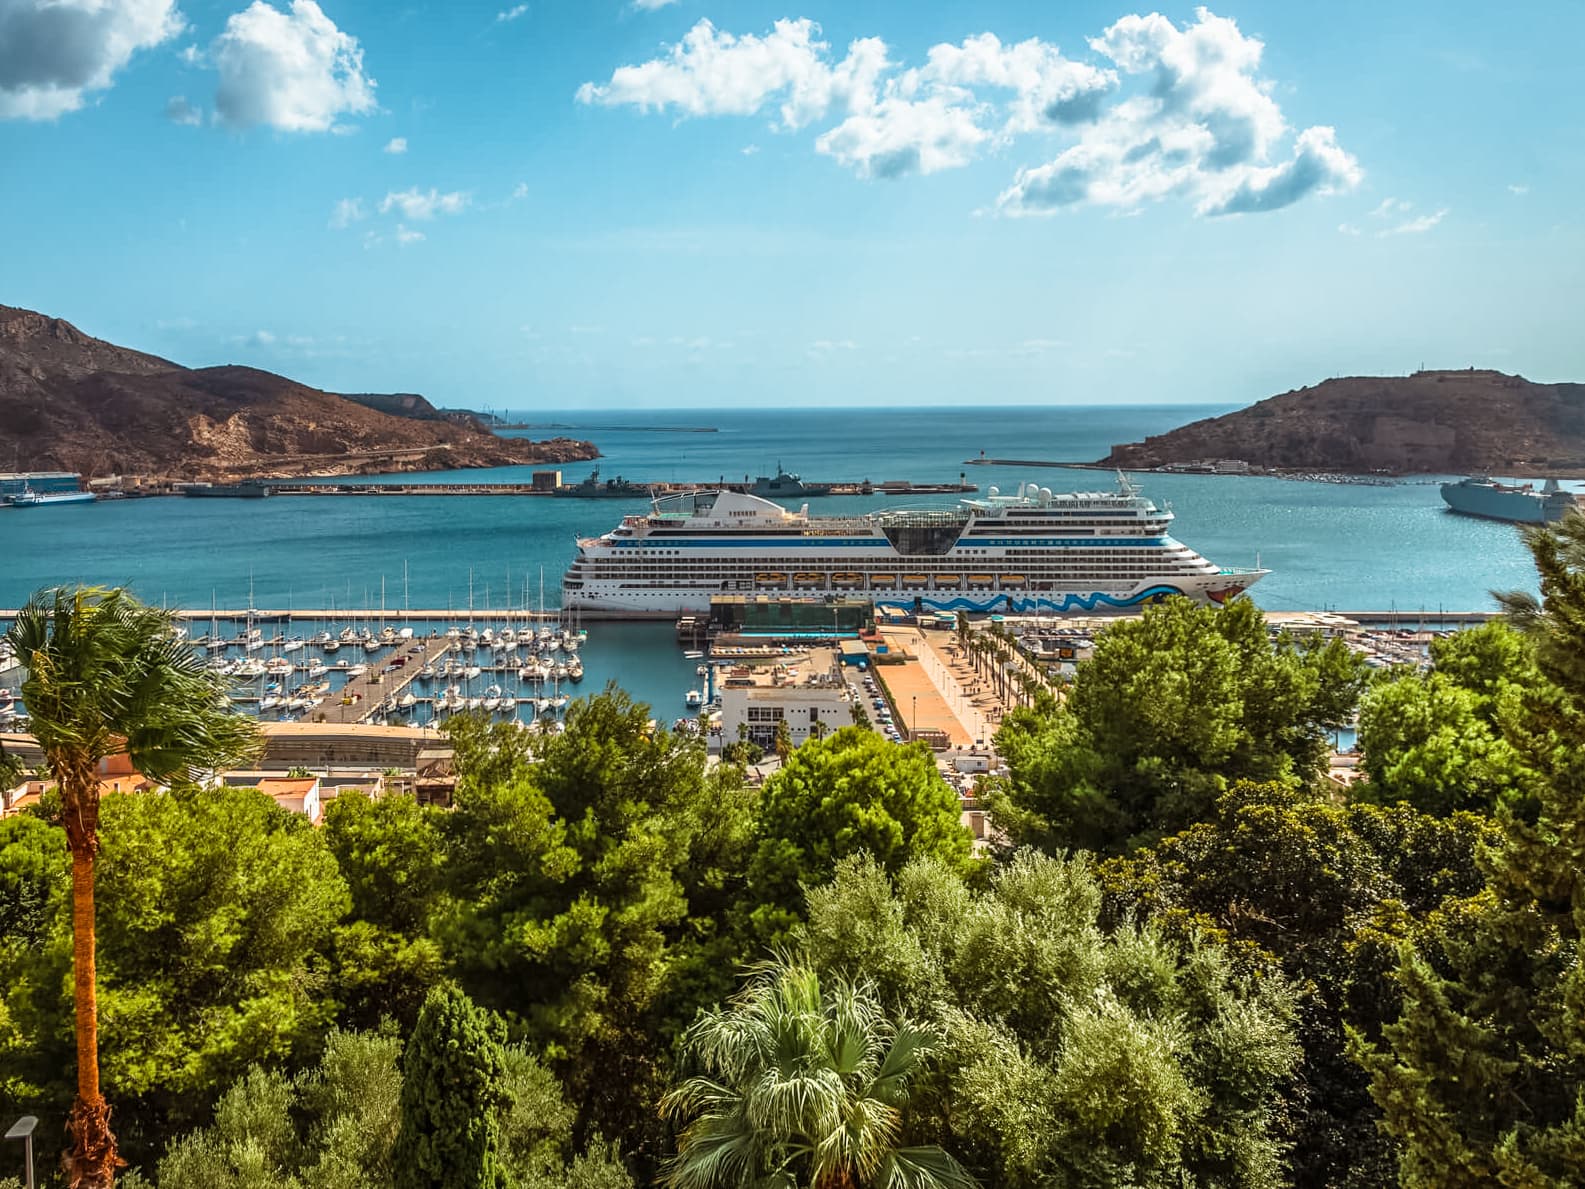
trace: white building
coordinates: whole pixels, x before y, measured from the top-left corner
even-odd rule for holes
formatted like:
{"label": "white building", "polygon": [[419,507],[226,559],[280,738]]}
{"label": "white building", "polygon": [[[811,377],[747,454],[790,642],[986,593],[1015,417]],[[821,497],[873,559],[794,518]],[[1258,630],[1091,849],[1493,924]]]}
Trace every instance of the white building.
{"label": "white building", "polygon": [[794,747],[813,736],[815,723],[820,723],[826,736],[853,723],[852,704],[846,683],[834,672],[800,673],[797,669],[779,664],[768,670],[756,671],[745,665],[726,671],[721,684],[722,741],[730,743],[740,739],[740,724],[747,724],[749,738],[766,749],[773,745],[777,722],[785,722]]}

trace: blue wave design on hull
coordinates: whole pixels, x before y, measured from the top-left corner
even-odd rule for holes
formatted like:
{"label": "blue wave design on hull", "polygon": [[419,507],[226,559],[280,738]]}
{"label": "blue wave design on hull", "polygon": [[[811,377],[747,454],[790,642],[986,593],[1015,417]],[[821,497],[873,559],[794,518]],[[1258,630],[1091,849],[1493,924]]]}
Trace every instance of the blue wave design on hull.
{"label": "blue wave design on hull", "polygon": [[[1058,597],[1022,597],[1001,593],[979,600],[958,596],[948,599],[921,597],[920,605],[931,610],[942,611],[987,612],[1007,610],[1011,598],[1011,609],[1017,613],[1067,613],[1077,611],[1093,611],[1102,607],[1117,610],[1139,606],[1165,597],[1184,594],[1182,590],[1174,586],[1163,584],[1147,588],[1133,595],[1120,598],[1097,592],[1093,594],[1068,594]],[[894,601],[876,600],[883,605],[911,611],[913,599]]]}

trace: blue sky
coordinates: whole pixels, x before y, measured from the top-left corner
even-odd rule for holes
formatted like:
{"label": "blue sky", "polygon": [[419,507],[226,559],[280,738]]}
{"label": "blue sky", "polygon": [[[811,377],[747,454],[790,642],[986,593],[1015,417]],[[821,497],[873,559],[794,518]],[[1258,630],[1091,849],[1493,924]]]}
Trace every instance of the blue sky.
{"label": "blue sky", "polygon": [[1576,80],[1585,6],[1570,0],[1499,10],[1479,3],[1226,3],[1212,7],[998,1],[975,3],[544,0],[522,4],[243,3],[239,0],[0,0],[0,301],[63,315],[92,333],[194,365],[245,362],[341,391],[421,391],[439,403],[507,408],[954,403],[1242,402],[1337,375],[1473,365],[1585,381],[1585,337],[1577,333],[1585,278],[1585,105]]}

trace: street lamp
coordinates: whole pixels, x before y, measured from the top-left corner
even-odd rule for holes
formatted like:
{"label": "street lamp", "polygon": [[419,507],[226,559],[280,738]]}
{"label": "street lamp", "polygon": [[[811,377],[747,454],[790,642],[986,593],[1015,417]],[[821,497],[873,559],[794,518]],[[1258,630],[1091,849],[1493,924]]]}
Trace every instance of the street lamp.
{"label": "street lamp", "polygon": [[912,712],[911,741],[917,737],[917,695],[912,695],[912,699],[913,707]]}
{"label": "street lamp", "polygon": [[38,1118],[28,1115],[21,1118],[10,1128],[5,1137],[6,1140],[23,1140],[25,1145],[25,1189],[35,1189],[35,1183],[33,1167],[33,1133],[38,1123]]}

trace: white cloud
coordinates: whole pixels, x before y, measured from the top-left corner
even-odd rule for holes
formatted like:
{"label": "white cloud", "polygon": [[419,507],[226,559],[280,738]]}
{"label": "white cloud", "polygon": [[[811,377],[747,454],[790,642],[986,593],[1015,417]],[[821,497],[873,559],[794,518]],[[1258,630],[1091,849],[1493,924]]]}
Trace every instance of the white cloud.
{"label": "white cloud", "polygon": [[1409,200],[1388,196],[1366,215],[1367,224],[1364,228],[1355,223],[1344,223],[1338,229],[1346,234],[1357,236],[1372,228],[1375,237],[1382,238],[1399,235],[1423,234],[1438,226],[1449,213],[1449,208],[1441,208],[1428,214],[1412,215],[1416,204]]}
{"label": "white cloud", "polygon": [[853,42],[846,57],[834,65],[829,62],[829,44],[818,40],[819,27],[810,19],[776,20],[772,32],[763,37],[719,32],[708,20],[700,20],[665,56],[634,66],[619,67],[605,85],[586,83],[576,92],[580,102],[610,106],[632,105],[643,111],[673,110],[688,116],[753,115],[778,98],[783,126],[794,130],[824,116],[833,102],[872,93],[885,64],[885,45],[873,38]]}
{"label": "white cloud", "polygon": [[47,120],[81,108],[87,93],[110,88],[114,76],[138,51],[155,47],[179,35],[186,26],[173,0],[99,0],[71,3],[36,0],[0,0],[0,118]]}
{"label": "white cloud", "polygon": [[264,125],[285,131],[318,132],[336,130],[339,116],[367,114],[375,109],[375,82],[364,74],[362,50],[356,38],[340,30],[313,0],[292,0],[289,11],[281,11],[262,0],[256,0],[248,8],[231,16],[210,51],[220,76],[215,102],[217,114],[224,122],[237,127]]}
{"label": "white cloud", "polygon": [[1307,129],[1298,136],[1293,157],[1287,162],[1271,167],[1254,165],[1246,167],[1232,185],[1218,192],[1213,188],[1201,203],[1200,213],[1216,215],[1267,211],[1281,209],[1312,193],[1328,193],[1356,187],[1363,175],[1356,159],[1337,144],[1335,130],[1329,127],[1317,126]]}
{"label": "white cloud", "polygon": [[383,148],[383,153],[394,155],[406,154],[408,147],[408,143],[405,137],[392,137]]}
{"label": "white cloud", "polygon": [[633,0],[633,6],[637,9],[644,11],[654,11],[668,6],[677,2],[677,0]]}
{"label": "white cloud", "polygon": [[929,49],[927,66],[917,73],[919,81],[954,87],[986,87],[1015,93],[1007,108],[1006,134],[1014,135],[1047,127],[1085,123],[1097,117],[1103,97],[1117,86],[1117,72],[1066,58],[1055,45],[1033,38],[1017,44],[1004,45],[997,36],[989,32],[965,39],[960,45],[939,44]]}
{"label": "white cloud", "polygon": [[1530,187],[1525,184],[1509,184],[1507,187],[1510,193],[1516,196],[1523,196],[1528,194]]}
{"label": "white cloud", "polygon": [[893,178],[917,172],[925,174],[966,165],[991,134],[976,124],[975,113],[942,97],[913,101],[890,96],[880,100],[870,112],[852,115],[816,140],[817,150],[851,167],[864,177]]}
{"label": "white cloud", "polygon": [[194,106],[183,96],[178,95],[170,98],[165,106],[164,113],[167,119],[179,125],[194,126],[201,124],[203,118],[202,111]]}
{"label": "white cloud", "polygon": [[417,221],[429,220],[438,215],[458,215],[471,204],[471,194],[460,191],[444,193],[432,188],[425,192],[414,187],[402,192],[391,191],[381,200],[378,210],[383,214],[395,209],[405,218]]}
{"label": "white cloud", "polygon": [[515,21],[527,14],[529,10],[529,5],[525,3],[516,5],[510,8],[497,12],[495,19],[497,23],[507,23]]}
{"label": "white cloud", "polygon": [[1046,165],[1022,170],[998,201],[1005,215],[1045,214],[1083,203],[1133,210],[1148,202],[1175,197],[1190,199],[1202,216],[1279,210],[1309,195],[1353,188],[1363,176],[1357,160],[1338,145],[1334,129],[1320,125],[1299,132],[1288,160],[1273,164],[1271,159],[1289,130],[1267,82],[1256,75],[1265,45],[1239,31],[1235,22],[1200,8],[1194,23],[1181,29],[1160,14],[1125,16],[1091,41],[1092,49],[1110,59],[1125,76],[1143,76],[1149,86],[1112,104],[1072,145]]}
{"label": "white cloud", "polygon": [[757,144],[751,143],[740,149],[742,155],[747,156],[752,156],[758,154],[761,150]]}
{"label": "white cloud", "polygon": [[394,233],[397,243],[403,247],[424,240],[425,236],[422,232],[408,228],[404,225],[398,224]]}
{"label": "white cloud", "polygon": [[530,192],[529,187],[526,182],[518,182],[514,187],[511,194],[511,201],[519,201],[527,198]]}
{"label": "white cloud", "polygon": [[987,150],[1036,134],[1066,142],[1046,164],[1022,167],[1000,197],[997,210],[1008,215],[1045,214],[1082,204],[1132,211],[1149,202],[1178,197],[1206,216],[1277,210],[1307,197],[1357,186],[1363,172],[1329,126],[1290,130],[1273,95],[1276,85],[1259,75],[1264,43],[1203,8],[1182,29],[1161,14],[1124,16],[1087,43],[1097,61],[1074,60],[1038,37],[1010,44],[989,32],[930,47],[923,65],[903,69],[879,38],[858,39],[837,59],[812,20],[781,20],[766,35],[733,35],[702,19],[678,42],[650,61],[618,67],[605,83],[586,83],[577,91],[580,102],[689,116],[752,116],[772,108],[785,131],[824,121],[815,149],[866,177],[883,178],[962,167]]}
{"label": "white cloud", "polygon": [[1377,237],[1382,237],[1406,234],[1422,234],[1435,228],[1449,213],[1449,208],[1441,208],[1435,212],[1411,218],[1379,231]]}
{"label": "white cloud", "polygon": [[334,229],[342,229],[364,219],[367,214],[362,198],[353,198],[340,199],[334,208],[328,225]]}

